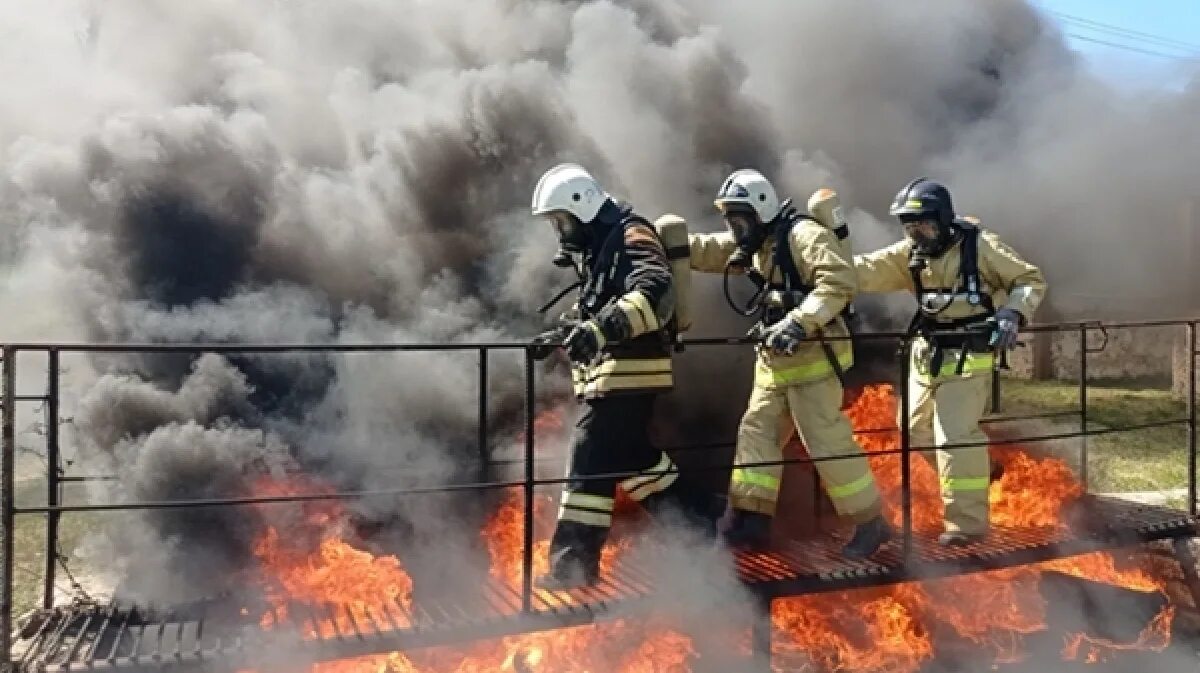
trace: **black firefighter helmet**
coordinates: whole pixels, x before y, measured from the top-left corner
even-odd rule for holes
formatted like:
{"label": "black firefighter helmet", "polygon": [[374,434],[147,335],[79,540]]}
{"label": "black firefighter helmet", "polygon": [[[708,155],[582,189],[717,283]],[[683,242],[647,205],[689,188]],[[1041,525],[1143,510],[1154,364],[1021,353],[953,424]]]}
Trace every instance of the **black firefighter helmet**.
{"label": "black firefighter helmet", "polygon": [[956,234],[955,215],[951,194],[945,186],[926,177],[920,177],[906,184],[897,194],[889,210],[890,214],[897,217],[902,224],[927,220],[935,221],[938,230],[937,237],[931,240],[920,237],[912,237],[916,251],[922,254],[935,257],[943,253],[953,241]]}

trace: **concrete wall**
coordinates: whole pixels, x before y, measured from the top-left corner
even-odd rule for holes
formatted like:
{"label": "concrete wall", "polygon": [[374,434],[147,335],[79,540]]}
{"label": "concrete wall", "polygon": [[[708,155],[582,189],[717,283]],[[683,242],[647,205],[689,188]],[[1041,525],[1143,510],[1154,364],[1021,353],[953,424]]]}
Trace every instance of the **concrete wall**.
{"label": "concrete wall", "polygon": [[[1173,375],[1175,342],[1183,337],[1184,326],[1166,326],[1107,330],[1107,340],[1099,330],[1088,330],[1087,346],[1093,350],[1104,349],[1087,354],[1088,380],[1123,379],[1159,379],[1166,381]],[[1061,333],[1033,335],[1024,339],[1029,344],[1009,354],[1009,363],[1015,375],[1024,377],[1078,380],[1081,368],[1081,334],[1077,331]]]}

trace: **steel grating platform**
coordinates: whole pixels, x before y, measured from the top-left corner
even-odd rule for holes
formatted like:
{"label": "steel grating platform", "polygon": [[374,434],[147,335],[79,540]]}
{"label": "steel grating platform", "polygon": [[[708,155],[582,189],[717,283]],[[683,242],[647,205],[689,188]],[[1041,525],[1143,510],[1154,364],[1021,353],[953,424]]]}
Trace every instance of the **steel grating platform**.
{"label": "steel grating platform", "polygon": [[[64,607],[38,613],[17,633],[13,659],[18,671],[57,673],[93,670],[234,670],[253,667],[256,660],[290,654],[311,661],[326,661],[361,655],[467,642],[533,631],[574,626],[633,614],[657,604],[653,571],[623,558],[595,587],[567,592],[534,591],[529,612],[523,612],[520,592],[499,581],[481,581],[469,597],[418,596],[408,608],[397,603],[353,613],[333,606],[291,605],[272,628],[201,614],[152,613],[118,606]],[[765,599],[959,575],[1027,564],[1148,541],[1196,535],[1195,520],[1183,512],[1162,507],[1094,497],[1087,500],[1088,520],[1101,522],[1085,536],[1057,529],[994,529],[985,541],[957,549],[941,549],[930,539],[913,539],[913,563],[904,565],[901,541],[893,541],[872,560],[856,562],[839,557],[842,536],[834,534],[825,539],[789,543],[774,551],[761,553],[738,552],[733,556],[740,580]]]}

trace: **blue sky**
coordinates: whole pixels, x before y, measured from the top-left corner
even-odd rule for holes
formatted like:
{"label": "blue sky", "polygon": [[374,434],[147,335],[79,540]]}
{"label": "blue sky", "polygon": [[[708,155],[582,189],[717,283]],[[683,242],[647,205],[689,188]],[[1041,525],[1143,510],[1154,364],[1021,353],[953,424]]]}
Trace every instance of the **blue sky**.
{"label": "blue sky", "polygon": [[[1085,56],[1094,69],[1106,79],[1120,84],[1134,86],[1180,86],[1185,79],[1185,73],[1200,67],[1200,0],[1032,0],[1033,4],[1059,23],[1071,46]],[[1087,21],[1155,36],[1123,35],[1106,27],[1087,25]],[[1128,48],[1122,48],[1099,44],[1095,40],[1121,44]],[[1134,50],[1155,52],[1169,56],[1140,53]]]}

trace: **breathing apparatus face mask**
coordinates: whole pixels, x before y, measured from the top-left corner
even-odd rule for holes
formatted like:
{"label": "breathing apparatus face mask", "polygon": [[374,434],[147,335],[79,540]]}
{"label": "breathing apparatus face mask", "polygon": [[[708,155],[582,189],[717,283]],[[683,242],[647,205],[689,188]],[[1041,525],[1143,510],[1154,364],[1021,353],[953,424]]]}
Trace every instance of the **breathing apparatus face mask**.
{"label": "breathing apparatus face mask", "polygon": [[921,218],[902,219],[906,236],[912,243],[914,251],[918,254],[927,257],[938,257],[947,249],[951,234],[936,219],[929,217],[919,217]]}
{"label": "breathing apparatus face mask", "polygon": [[751,265],[753,256],[764,244],[767,236],[766,227],[759,223],[756,216],[741,210],[724,212],[724,222],[736,242],[737,247],[728,260],[728,265],[740,268],[747,268]]}
{"label": "breathing apparatus face mask", "polygon": [[[764,245],[768,233],[766,227],[761,224],[753,211],[745,208],[735,208],[730,211],[718,204],[722,212],[725,225],[737,244],[726,263],[723,276],[723,287],[726,299],[732,309],[739,314],[745,316],[754,315],[761,305],[761,300],[766,288],[766,281],[753,265],[753,256]],[[742,273],[752,282],[755,289],[751,297],[744,301],[735,301],[731,288],[731,274]]]}
{"label": "breathing apparatus face mask", "polygon": [[569,255],[581,253],[585,250],[588,244],[588,231],[586,226],[573,215],[562,210],[546,214],[546,218],[554,228],[560,244],[560,249],[555,258],[555,264],[559,266],[566,266],[570,263],[559,263],[565,259],[569,259]]}

